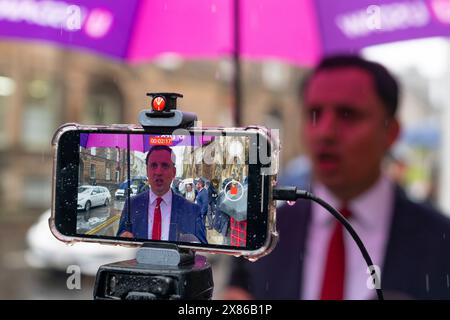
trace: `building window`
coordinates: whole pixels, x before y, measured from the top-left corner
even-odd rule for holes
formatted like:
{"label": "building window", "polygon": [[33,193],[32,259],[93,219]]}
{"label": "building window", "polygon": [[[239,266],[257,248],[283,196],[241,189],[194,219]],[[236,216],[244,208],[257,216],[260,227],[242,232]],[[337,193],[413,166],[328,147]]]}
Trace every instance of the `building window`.
{"label": "building window", "polygon": [[[281,105],[274,104],[270,110],[265,116],[263,123],[264,126],[272,130],[278,130],[278,132],[272,132],[271,135],[273,135],[278,134],[280,138],[283,138],[284,128],[283,123],[284,125],[283,115],[281,111],[282,107]],[[282,163],[283,157],[282,153],[280,153],[280,160],[279,158],[280,163]]]}
{"label": "building window", "polygon": [[111,170],[110,168],[106,168],[106,170],[105,179],[109,181],[110,179],[111,181]]}
{"label": "building window", "polygon": [[273,91],[281,91],[288,87],[289,81],[289,66],[280,62],[268,61],[262,65],[262,81],[265,87],[266,88]]}
{"label": "building window", "polygon": [[33,208],[46,208],[50,207],[51,203],[51,181],[48,177],[43,178],[39,177],[29,177],[24,181],[23,196],[23,200],[26,207]]}
{"label": "building window", "polygon": [[95,179],[96,177],[96,168],[95,164],[91,164],[90,167],[90,177],[91,179]]}
{"label": "building window", "polygon": [[12,96],[15,90],[15,84],[14,80],[8,77],[0,75],[0,149],[5,147],[8,145],[9,137],[7,127],[7,120],[9,117],[8,112],[9,114],[9,97]]}
{"label": "building window", "polygon": [[90,124],[110,124],[122,122],[123,96],[118,87],[115,83],[109,80],[94,80],[88,95],[87,103],[84,114],[83,123]]}
{"label": "building window", "polygon": [[91,149],[90,147],[90,153],[92,156],[96,156],[96,147],[92,147]]}
{"label": "building window", "polygon": [[271,129],[275,129],[282,130],[283,128],[283,115],[280,110],[282,109],[282,106],[278,105],[273,105],[270,110],[265,116],[263,122],[263,124],[267,127]]}
{"label": "building window", "polygon": [[111,149],[107,148],[105,149],[106,151],[106,157],[109,161],[111,158]]}
{"label": "building window", "polygon": [[81,159],[80,158],[78,178],[79,185],[82,185],[84,181],[84,161]]}
{"label": "building window", "polygon": [[116,179],[115,179],[118,184],[120,181],[120,172],[118,171],[116,171]]}
{"label": "building window", "polygon": [[54,132],[60,123],[59,111],[62,101],[62,91],[60,86],[57,81],[51,81],[43,79],[36,79],[29,82],[27,86],[24,108],[22,115],[22,130],[21,143],[26,150],[40,152],[50,149],[50,142]]}

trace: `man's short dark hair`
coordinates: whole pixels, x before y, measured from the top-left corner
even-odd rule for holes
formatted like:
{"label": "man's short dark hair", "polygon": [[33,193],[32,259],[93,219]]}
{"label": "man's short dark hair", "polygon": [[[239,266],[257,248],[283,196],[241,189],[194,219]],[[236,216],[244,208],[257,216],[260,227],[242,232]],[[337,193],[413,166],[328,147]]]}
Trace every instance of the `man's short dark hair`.
{"label": "man's short dark hair", "polygon": [[372,77],[374,82],[375,90],[390,116],[395,116],[398,108],[399,100],[399,93],[400,89],[397,81],[394,77],[385,67],[378,63],[366,60],[357,55],[334,55],[323,58],[310,74],[303,80],[301,87],[301,94],[304,96],[309,83],[313,77],[321,71],[343,68],[353,67],[361,69],[368,72]]}
{"label": "man's short dark hair", "polygon": [[146,156],[146,165],[148,165],[148,160],[150,156],[154,151],[158,151],[163,150],[169,152],[171,156],[172,161],[175,165],[176,160],[175,155],[173,151],[170,147],[163,145],[156,145],[158,146],[153,146],[148,152]]}
{"label": "man's short dark hair", "polygon": [[198,178],[196,182],[201,184],[203,186],[201,187],[205,187],[205,182],[202,178]]}

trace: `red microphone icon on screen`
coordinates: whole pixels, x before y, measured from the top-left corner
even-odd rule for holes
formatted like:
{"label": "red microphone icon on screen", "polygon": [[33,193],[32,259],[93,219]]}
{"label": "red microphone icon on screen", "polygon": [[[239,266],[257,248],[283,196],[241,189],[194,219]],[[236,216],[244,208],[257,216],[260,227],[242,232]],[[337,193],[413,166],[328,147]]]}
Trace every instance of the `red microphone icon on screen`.
{"label": "red microphone icon on screen", "polygon": [[237,187],[236,183],[233,183],[230,189],[230,194],[233,195],[237,195],[238,191],[238,187]]}

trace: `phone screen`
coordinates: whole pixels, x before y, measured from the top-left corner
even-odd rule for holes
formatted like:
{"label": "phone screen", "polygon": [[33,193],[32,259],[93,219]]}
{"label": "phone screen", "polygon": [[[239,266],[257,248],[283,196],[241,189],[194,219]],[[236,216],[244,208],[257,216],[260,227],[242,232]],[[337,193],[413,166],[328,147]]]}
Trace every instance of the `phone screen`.
{"label": "phone screen", "polygon": [[[57,177],[60,187],[66,182],[57,199],[58,204],[64,203],[64,213],[56,216],[63,234],[80,237],[100,238],[147,242],[159,241],[191,244],[197,246],[255,250],[264,242],[267,231],[267,207],[262,205],[265,178],[260,171],[261,162],[257,159],[252,162],[252,149],[257,150],[261,142],[255,134],[207,132],[193,132],[185,135],[86,131],[69,131],[60,139]],[[68,178],[76,183],[67,183]]]}

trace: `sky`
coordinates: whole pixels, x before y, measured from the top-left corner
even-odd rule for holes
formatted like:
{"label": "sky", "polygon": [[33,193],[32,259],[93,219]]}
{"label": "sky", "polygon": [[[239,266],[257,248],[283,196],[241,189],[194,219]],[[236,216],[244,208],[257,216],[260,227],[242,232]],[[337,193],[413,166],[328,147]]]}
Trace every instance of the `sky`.
{"label": "sky", "polygon": [[449,40],[444,38],[437,37],[433,38],[405,41],[368,47],[362,51],[363,55],[369,59],[379,62],[395,72],[414,65],[424,77],[433,79],[443,77],[449,70],[449,65],[450,47]]}

